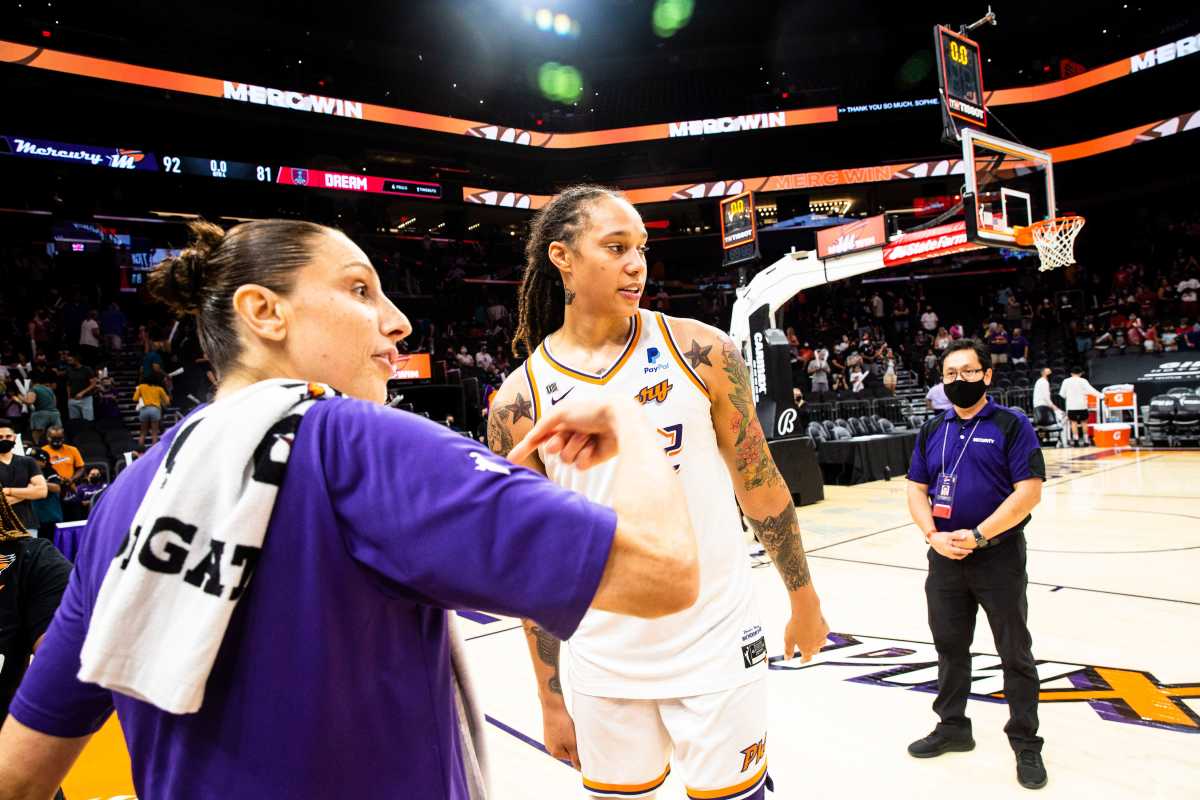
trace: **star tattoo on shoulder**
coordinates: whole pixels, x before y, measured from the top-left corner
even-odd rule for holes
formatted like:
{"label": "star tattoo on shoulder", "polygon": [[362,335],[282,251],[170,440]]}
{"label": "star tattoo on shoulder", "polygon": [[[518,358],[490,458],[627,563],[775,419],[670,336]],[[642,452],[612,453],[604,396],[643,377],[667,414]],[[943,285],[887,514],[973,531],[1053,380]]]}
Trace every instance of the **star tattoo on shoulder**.
{"label": "star tattoo on shoulder", "polygon": [[691,349],[684,354],[688,359],[692,368],[696,368],[702,364],[712,367],[712,363],[709,358],[709,354],[712,349],[712,345],[701,347],[699,343],[693,339],[691,345]]}
{"label": "star tattoo on shoulder", "polygon": [[503,407],[503,411],[511,413],[511,417],[510,424],[514,424],[523,418],[527,418],[533,421],[532,412],[532,404],[528,399],[524,398],[522,394],[517,393],[516,398],[513,402]]}

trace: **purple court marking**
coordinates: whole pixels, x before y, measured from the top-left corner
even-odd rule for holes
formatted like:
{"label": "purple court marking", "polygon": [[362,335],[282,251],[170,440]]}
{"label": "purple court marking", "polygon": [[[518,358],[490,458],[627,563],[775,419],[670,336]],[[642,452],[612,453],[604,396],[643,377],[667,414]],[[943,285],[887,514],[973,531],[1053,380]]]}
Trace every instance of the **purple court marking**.
{"label": "purple court marking", "polygon": [[[544,745],[536,740],[511,727],[489,715],[485,715],[485,720],[496,727],[545,754],[549,755]],[[569,762],[561,759],[554,759],[556,760],[574,769],[573,765]]]}
{"label": "purple court marking", "polygon": [[460,616],[473,621],[477,623],[485,625],[500,621],[500,619],[480,612],[465,610],[460,610],[455,612]]}
{"label": "purple court marking", "polygon": [[485,720],[496,727],[544,753],[548,753],[543,744],[534,739],[511,727],[489,715],[485,715]]}
{"label": "purple court marking", "polygon": [[1138,452],[1139,448],[1113,448],[1071,458],[1071,462],[1082,461],[1092,461],[1106,459],[1129,452]]}

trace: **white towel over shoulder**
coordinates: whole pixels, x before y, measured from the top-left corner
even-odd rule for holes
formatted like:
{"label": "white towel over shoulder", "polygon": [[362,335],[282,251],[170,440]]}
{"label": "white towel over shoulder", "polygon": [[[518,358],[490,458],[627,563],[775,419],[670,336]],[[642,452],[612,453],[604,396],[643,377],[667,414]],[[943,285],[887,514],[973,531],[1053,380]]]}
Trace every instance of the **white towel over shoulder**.
{"label": "white towel over shoulder", "polygon": [[337,396],[328,385],[276,379],[257,383],[191,414],[175,437],[137,511],[122,548],[109,567],[99,591],[81,656],[79,679],[143,700],[171,713],[195,713],[202,705],[206,683],[235,607],[252,578],[300,420],[317,399]]}

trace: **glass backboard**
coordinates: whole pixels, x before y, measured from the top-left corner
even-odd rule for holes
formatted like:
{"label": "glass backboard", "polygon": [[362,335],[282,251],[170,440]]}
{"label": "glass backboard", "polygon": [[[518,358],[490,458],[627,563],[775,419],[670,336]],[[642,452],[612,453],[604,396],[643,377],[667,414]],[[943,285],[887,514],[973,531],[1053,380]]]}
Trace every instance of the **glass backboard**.
{"label": "glass backboard", "polygon": [[992,246],[1033,248],[1016,242],[1019,229],[1056,215],[1052,157],[1047,153],[970,128],[964,128],[961,133],[965,183],[962,196],[969,240]]}

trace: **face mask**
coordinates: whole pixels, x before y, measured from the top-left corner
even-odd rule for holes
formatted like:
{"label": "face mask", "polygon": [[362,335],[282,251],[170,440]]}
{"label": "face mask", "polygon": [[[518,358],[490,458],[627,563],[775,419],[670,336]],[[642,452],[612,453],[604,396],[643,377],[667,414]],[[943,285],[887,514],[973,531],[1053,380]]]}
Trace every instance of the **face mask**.
{"label": "face mask", "polygon": [[49,438],[50,445],[54,448],[59,448],[63,445],[65,440],[62,438]]}
{"label": "face mask", "polygon": [[96,483],[100,483],[103,477],[99,475],[94,475],[89,477],[89,482],[94,484]]}
{"label": "face mask", "polygon": [[987,387],[983,380],[969,381],[959,379],[945,385],[945,392],[948,398],[957,408],[969,408],[976,404],[986,393]]}
{"label": "face mask", "polygon": [[12,440],[0,440],[0,454],[3,454],[11,452],[14,449],[16,442]]}

